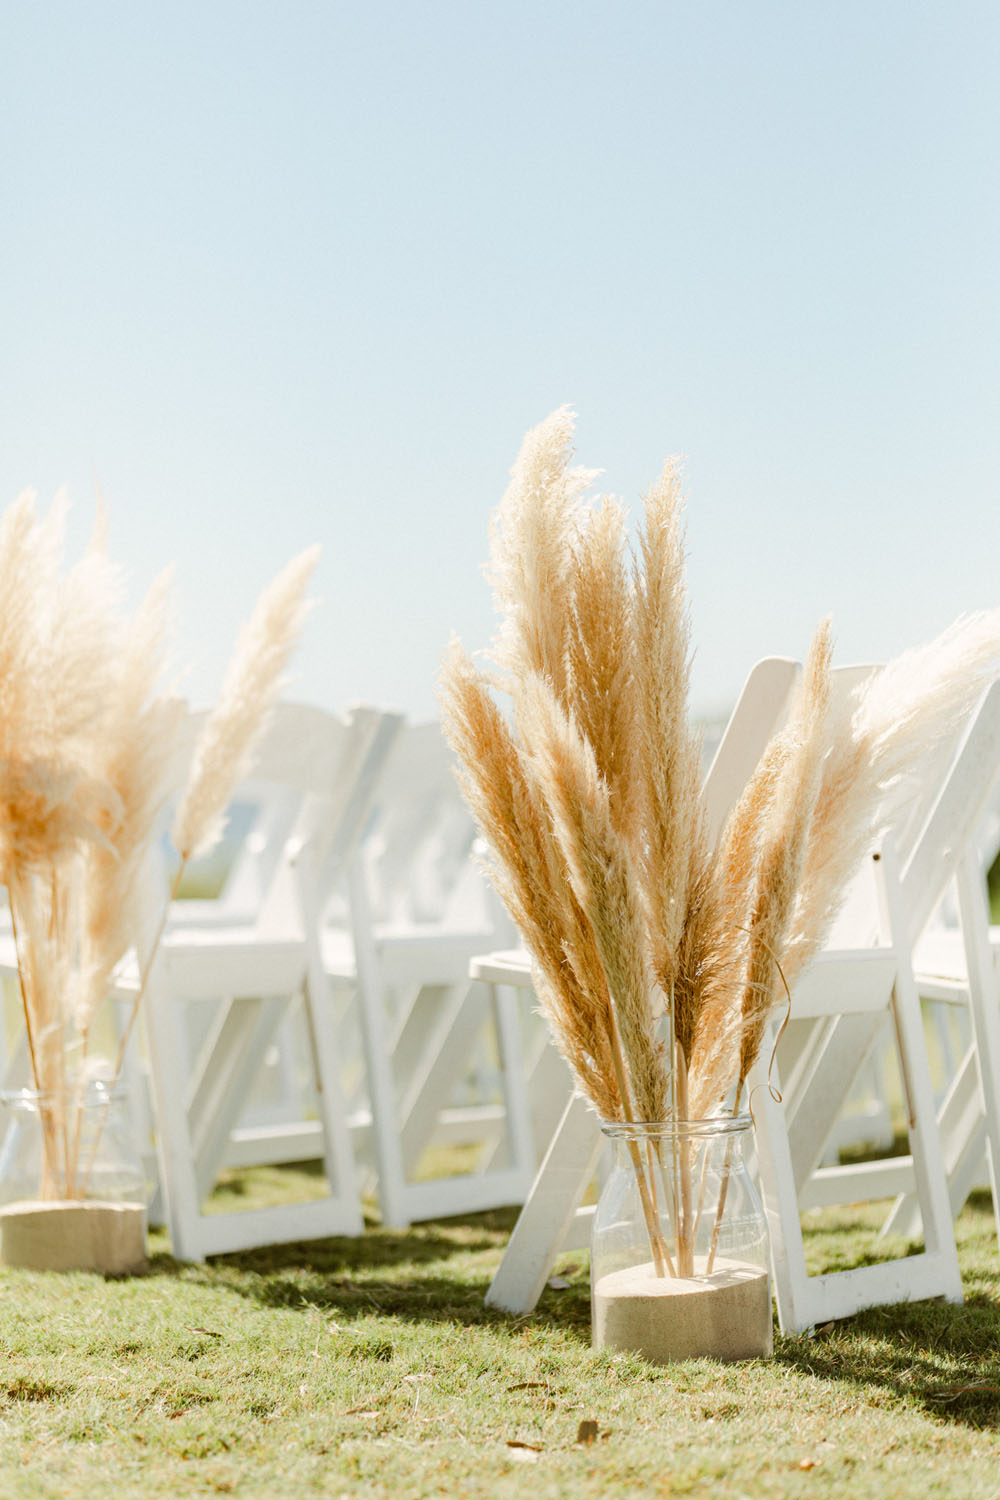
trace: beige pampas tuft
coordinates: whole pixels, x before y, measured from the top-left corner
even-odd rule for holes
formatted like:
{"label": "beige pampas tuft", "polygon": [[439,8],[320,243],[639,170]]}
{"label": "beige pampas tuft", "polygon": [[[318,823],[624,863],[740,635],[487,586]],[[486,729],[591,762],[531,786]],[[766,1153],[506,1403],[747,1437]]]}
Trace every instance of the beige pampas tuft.
{"label": "beige pampas tuft", "polygon": [[[584,494],[594,474],[571,466],[573,413],[563,406],[527,435],[491,527],[491,579],[501,623],[492,654],[499,673],[481,671],[453,642],[440,677],[442,714],[465,793],[493,854],[493,877],[534,959],[540,999],[558,1044],[595,1109],[608,1120],[699,1116],[738,1106],[777,997],[823,942],[851,875],[905,790],[908,765],[944,742],[1000,667],[1000,611],[974,616],[874,675],[846,704],[832,699],[830,625],[817,629],[786,725],[774,736],[714,848],[702,803],[700,746],[688,722],[690,639],[686,605],[680,479],[671,463],[646,497],[637,551],[629,547],[625,512],[611,499],[592,505]],[[493,697],[499,690],[510,700],[504,712]]]}
{"label": "beige pampas tuft", "polygon": [[300,633],[308,607],[304,594],[318,558],[317,546],[295,557],[261,594],[253,614],[241,634],[217,707],[212,711],[196,746],[190,779],[172,825],[171,838],[183,861],[208,851],[221,835],[223,813],[232,787],[246,769],[281,685],[281,678],[291,650]]}
{"label": "beige pampas tuft", "polygon": [[[91,1069],[89,1054],[96,1016],[109,991],[114,970],[137,940],[137,893],[176,769],[185,706],[159,684],[165,665],[169,577],[158,579],[133,619],[123,616],[121,575],[106,555],[106,522],[100,513],[90,546],[71,568],[63,568],[65,501],[59,496],[46,517],[38,518],[34,495],[27,491],[0,517],[0,876],[8,891],[33,1085],[56,1100],[42,1115],[46,1160],[52,1181],[65,1197],[82,1192],[78,1139],[82,1093]],[[316,557],[315,549],[292,562],[264,594],[241,643],[219,708],[208,724],[178,827],[186,841],[182,857],[211,843],[223,807],[266,719],[304,615],[304,591]],[[117,1078],[131,1022],[110,1071]]]}

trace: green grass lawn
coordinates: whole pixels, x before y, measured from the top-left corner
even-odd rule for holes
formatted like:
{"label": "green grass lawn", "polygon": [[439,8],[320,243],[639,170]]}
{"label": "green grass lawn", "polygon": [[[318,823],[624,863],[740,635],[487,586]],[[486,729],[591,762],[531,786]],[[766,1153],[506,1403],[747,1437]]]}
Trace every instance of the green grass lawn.
{"label": "green grass lawn", "polygon": [[[659,1369],[631,1357],[592,1354],[586,1257],[570,1259],[534,1314],[514,1319],[485,1310],[482,1300],[514,1216],[499,1214],[423,1225],[401,1234],[372,1227],[365,1236],[228,1256],[200,1266],[175,1262],[162,1235],[153,1236],[148,1275],[131,1279],[0,1271],[0,1493],[5,1497],[182,1495],[441,1497],[744,1496],[939,1497],[984,1500],[1000,1495],[1000,1268],[989,1201],[980,1196],[958,1222],[967,1302],[963,1308],[930,1303],[872,1311],[803,1339],[777,1339],[774,1361],[727,1367],[706,1361]],[[805,1228],[814,1270],[872,1257],[877,1211],[809,1214]],[[272,1178],[250,1176],[231,1185],[244,1202],[275,1192]]]}

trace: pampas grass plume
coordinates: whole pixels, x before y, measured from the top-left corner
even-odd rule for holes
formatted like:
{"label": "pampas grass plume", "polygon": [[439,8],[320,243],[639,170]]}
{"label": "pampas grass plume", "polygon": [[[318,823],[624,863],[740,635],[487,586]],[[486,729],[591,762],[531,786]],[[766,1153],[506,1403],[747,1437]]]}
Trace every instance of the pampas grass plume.
{"label": "pampas grass plume", "polygon": [[320,553],[314,546],[292,559],[262,592],[251,617],[242,630],[218,702],[207,719],[195,749],[190,777],[172,826],[171,838],[183,862],[209,850],[223,833],[225,807],[235,783],[246,770],[282,684],[282,676],[309,607],[304,594]]}

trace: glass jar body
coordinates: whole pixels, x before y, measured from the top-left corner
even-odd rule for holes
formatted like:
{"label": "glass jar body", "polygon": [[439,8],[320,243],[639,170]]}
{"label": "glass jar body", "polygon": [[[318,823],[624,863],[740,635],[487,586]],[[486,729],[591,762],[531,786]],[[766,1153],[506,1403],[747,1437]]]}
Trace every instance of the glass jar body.
{"label": "glass jar body", "polygon": [[759,1194],[748,1170],[744,1149],[752,1125],[748,1115],[706,1120],[604,1125],[614,1149],[614,1161],[599,1198],[592,1229],[591,1260],[592,1331],[594,1347],[637,1352],[656,1363],[708,1356],[730,1361],[771,1356],[773,1345],[768,1234]]}
{"label": "glass jar body", "polygon": [[40,1269],[89,1269],[118,1272],[136,1269],[145,1261],[145,1173],[133,1138],[125,1093],[93,1082],[84,1088],[45,1093],[25,1089],[1,1098],[6,1128],[0,1153],[0,1262]]}

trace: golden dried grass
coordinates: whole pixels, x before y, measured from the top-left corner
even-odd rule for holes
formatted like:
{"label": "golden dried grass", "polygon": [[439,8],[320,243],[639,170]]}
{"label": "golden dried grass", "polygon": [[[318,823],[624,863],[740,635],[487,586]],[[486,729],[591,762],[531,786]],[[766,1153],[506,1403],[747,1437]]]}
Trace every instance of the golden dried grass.
{"label": "golden dried grass", "polygon": [[252,616],[243,628],[217,704],[208,717],[195,749],[191,774],[171,827],[171,838],[183,861],[208,851],[221,836],[226,803],[233,786],[247,770],[253,752],[281,686],[281,678],[291,650],[300,633],[308,607],[304,593],[319,555],[315,546],[292,559],[260,595]]}
{"label": "golden dried grass", "polygon": [[[715,847],[709,841],[702,798],[700,745],[687,717],[691,649],[684,580],[683,506],[678,468],[670,463],[647,495],[637,550],[629,547],[625,511],[607,498],[591,505],[584,492],[593,475],[571,466],[573,416],[564,406],[527,435],[492,527],[490,575],[502,624],[491,652],[497,672],[479,668],[453,642],[442,672],[441,710],[468,800],[492,852],[491,871],[534,959],[543,1009],[582,1089],[602,1117],[662,1117],[665,1109],[711,1114],[739,1100],[782,987],[778,970],[793,978],[823,942],[852,874],[906,791],[908,768],[939,747],[968,713],[984,683],[1000,666],[1000,611],[975,616],[884,669],[845,705],[831,701],[831,635],[826,621],[816,631],[786,723],[769,743]],[[493,697],[498,691],[510,699],[504,713]]]}
{"label": "golden dried grass", "polygon": [[[167,796],[186,709],[160,682],[166,660],[168,579],[160,579],[132,619],[123,615],[121,575],[105,554],[106,523],[101,511],[85,554],[69,568],[63,568],[65,501],[59,496],[46,517],[38,518],[34,494],[26,492],[0,517],[0,878],[8,890],[33,1086],[56,1100],[42,1114],[51,1185],[69,1195],[82,1189],[74,1174],[81,1163],[72,1142],[74,1115],[89,1077],[99,1070],[116,1078],[131,1022],[114,1063],[99,1063],[89,1057],[92,1027],[116,969],[138,938],[137,896]],[[183,858],[217,831],[219,804],[226,801],[266,716],[302,620],[304,589],[315,558],[314,552],[294,561],[268,590],[242,639],[206,749],[194,766],[182,830],[191,843],[179,851]]]}

